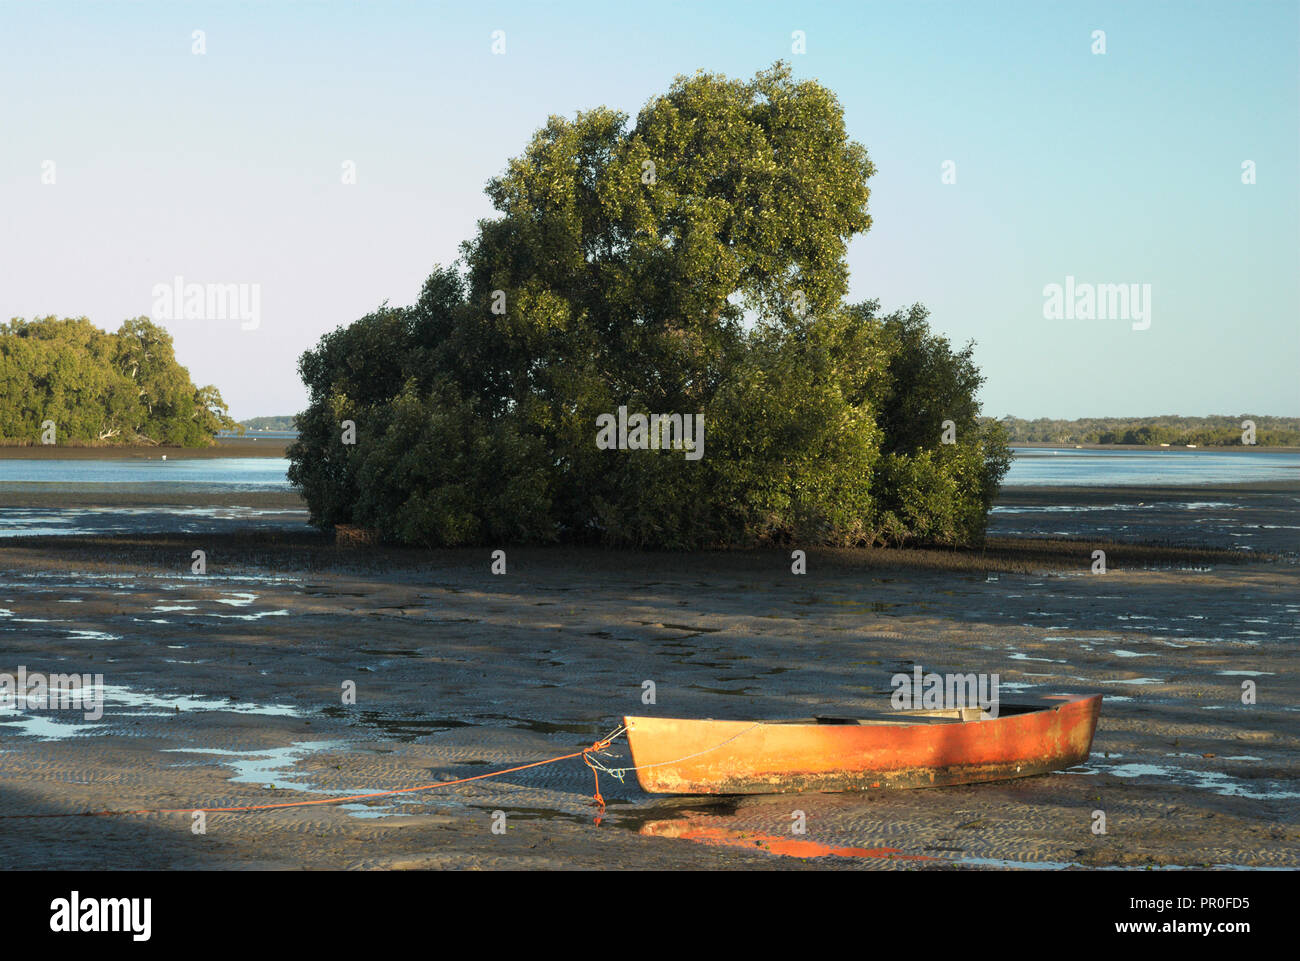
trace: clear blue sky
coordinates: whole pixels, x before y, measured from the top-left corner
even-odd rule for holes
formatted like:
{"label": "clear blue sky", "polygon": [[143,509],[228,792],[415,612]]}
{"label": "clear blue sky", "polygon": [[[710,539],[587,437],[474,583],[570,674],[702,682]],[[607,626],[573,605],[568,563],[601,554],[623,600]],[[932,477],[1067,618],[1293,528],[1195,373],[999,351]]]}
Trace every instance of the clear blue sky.
{"label": "clear blue sky", "polygon": [[[1058,417],[1242,412],[1300,415],[1300,22],[1296,3],[669,3],[36,3],[0,0],[0,315],[86,315],[106,329],[152,309],[152,286],[181,274],[187,281],[260,284],[262,319],[256,331],[232,322],[170,321],[179,357],[199,383],[217,383],[237,417],[296,412],[304,402],[295,359],[323,333],[384,302],[411,303],[434,262],[450,262],[490,207],[481,188],[548,117],[606,104],[633,114],[677,74],[702,68],[744,78],[780,59],[839,94],[851,135],[867,146],[880,172],[872,182],[873,229],[850,247],[853,298],[929,305],[934,326],[958,342],[976,339],[986,414]],[[1072,275],[1081,283],[1151,283],[1151,329],[1135,331],[1127,320],[1044,320],[1043,287]],[[491,54],[492,30],[506,31],[506,55]],[[340,184],[341,164],[356,162],[357,185]],[[791,55],[793,30],[806,32],[807,54]],[[206,31],[206,55],[191,54],[193,30]],[[1092,31],[1105,30],[1107,54],[1092,54]],[[1255,161],[1257,184],[1240,183],[1244,160]],[[957,184],[940,182],[946,160],[956,163]],[[55,161],[55,184],[40,183],[46,160]]]}

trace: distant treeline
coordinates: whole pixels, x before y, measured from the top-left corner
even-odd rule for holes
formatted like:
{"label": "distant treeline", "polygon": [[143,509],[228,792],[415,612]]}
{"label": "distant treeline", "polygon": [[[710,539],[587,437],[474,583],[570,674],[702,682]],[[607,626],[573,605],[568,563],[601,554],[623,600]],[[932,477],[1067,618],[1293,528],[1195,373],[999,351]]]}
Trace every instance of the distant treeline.
{"label": "distant treeline", "polygon": [[124,322],[115,334],[102,331],[85,318],[59,319],[51,316],[32,320],[14,319],[0,326],[0,444],[159,444],[193,447],[210,445],[219,429],[237,429],[216,386],[195,387],[186,368],[176,361],[171,336],[144,316]]}
{"label": "distant treeline", "polygon": [[1088,418],[1073,420],[1057,420],[1046,418],[1027,420],[1009,416],[1000,420],[1007,430],[1010,443],[1102,444],[1158,446],[1162,444],[1177,446],[1192,444],[1199,446],[1243,446],[1247,442],[1245,422],[1254,423],[1254,443],[1259,446],[1300,446],[1300,418],[1242,414],[1201,417],[1161,416],[1133,418]]}
{"label": "distant treeline", "polygon": [[244,428],[251,430],[295,431],[295,418],[292,414],[282,416],[266,416],[252,418],[239,422]]}

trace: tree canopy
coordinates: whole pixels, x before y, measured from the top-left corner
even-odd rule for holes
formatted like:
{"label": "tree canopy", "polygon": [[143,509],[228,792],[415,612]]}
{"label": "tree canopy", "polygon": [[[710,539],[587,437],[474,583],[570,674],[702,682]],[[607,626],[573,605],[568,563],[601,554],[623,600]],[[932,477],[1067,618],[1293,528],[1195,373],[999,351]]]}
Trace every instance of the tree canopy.
{"label": "tree canopy", "polygon": [[14,319],[0,326],[0,438],[9,443],[40,444],[47,420],[55,424],[55,442],[197,446],[209,445],[219,429],[236,427],[216,386],[195,387],[187,370],[176,361],[171,335],[143,316],[124,322],[116,333],[103,332],[86,318],[64,319],[44,317],[32,320]]}
{"label": "tree canopy", "polygon": [[[299,362],[310,397],[291,456],[290,479],[302,489],[317,525],[358,524],[402,543],[443,545],[588,540],[629,546],[675,548],[779,542],[861,544],[912,539],[952,544],[977,542],[1008,458],[998,428],[980,424],[974,394],[981,381],[968,347],[956,351],[928,330],[924,307],[880,317],[878,303],[847,305],[847,243],[870,226],[868,181],[875,171],[864,147],[847,138],[841,106],[830,91],[778,64],[747,82],[704,73],[680,78],[631,119],[605,107],[549,121],[486,189],[499,216],[483,220],[462,249],[464,268],[436,267],[414,306],[378,310],[323,337]],[[619,411],[703,417],[707,454],[694,461],[678,450],[602,449],[596,442],[597,419]],[[342,422],[356,425],[351,444]]]}

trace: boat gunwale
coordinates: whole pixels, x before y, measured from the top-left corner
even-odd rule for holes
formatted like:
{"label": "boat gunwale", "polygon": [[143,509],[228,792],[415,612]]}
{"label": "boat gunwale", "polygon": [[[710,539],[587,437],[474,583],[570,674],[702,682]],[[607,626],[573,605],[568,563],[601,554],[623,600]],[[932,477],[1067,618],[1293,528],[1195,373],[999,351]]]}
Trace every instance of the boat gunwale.
{"label": "boat gunwale", "polygon": [[[1047,703],[1028,703],[1022,702],[999,704],[997,716],[967,718],[962,716],[964,711],[978,708],[922,709],[902,709],[876,712],[853,718],[847,715],[816,715],[810,718],[772,719],[695,718],[640,715],[625,715],[623,719],[626,727],[631,728],[634,721],[750,724],[756,726],[804,726],[820,729],[869,725],[917,726],[931,722],[972,723],[986,723],[1015,718],[1021,718],[1059,709],[1063,706],[1096,700],[1099,706],[1104,695],[1100,693],[1089,694],[1043,695],[1040,700]],[[819,717],[835,718],[830,721],[821,721]],[[917,718],[927,719],[918,723]]]}

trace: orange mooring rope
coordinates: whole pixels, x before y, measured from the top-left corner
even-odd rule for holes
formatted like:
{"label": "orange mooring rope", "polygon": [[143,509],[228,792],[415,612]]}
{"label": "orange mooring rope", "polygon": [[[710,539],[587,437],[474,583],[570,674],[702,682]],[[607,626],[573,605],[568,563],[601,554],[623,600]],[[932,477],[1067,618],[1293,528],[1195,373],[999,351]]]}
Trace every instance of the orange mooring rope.
{"label": "orange mooring rope", "polygon": [[594,800],[602,812],[606,804],[600,792],[597,765],[590,760],[589,755],[603,752],[625,729],[620,727],[606,737],[579,751],[544,760],[469,777],[405,788],[377,792],[291,802],[221,807],[210,807],[41,813],[37,814],[0,814],[0,819],[91,816],[128,816],[203,812],[208,813],[235,813],[330,804],[417,792],[490,778],[581,757],[591,769],[596,780]]}

